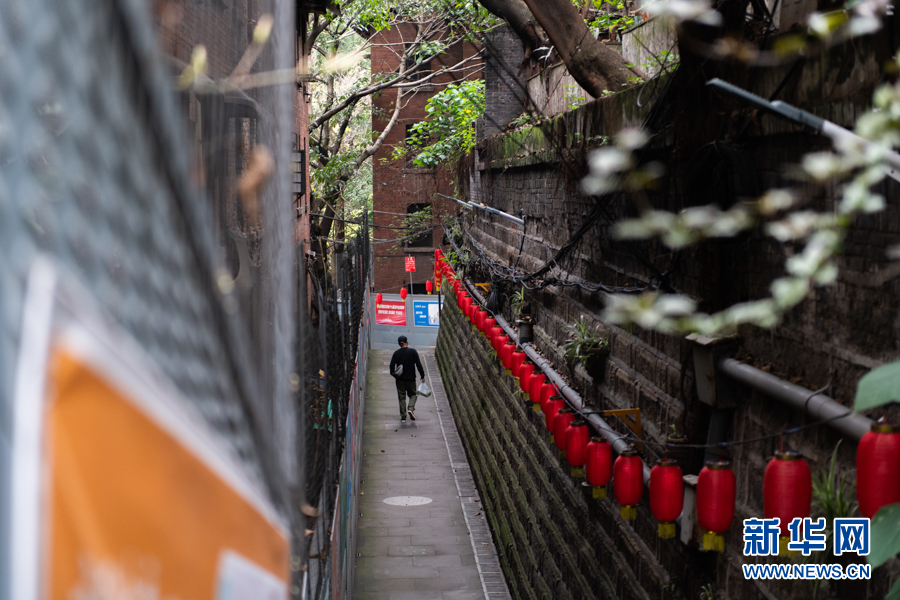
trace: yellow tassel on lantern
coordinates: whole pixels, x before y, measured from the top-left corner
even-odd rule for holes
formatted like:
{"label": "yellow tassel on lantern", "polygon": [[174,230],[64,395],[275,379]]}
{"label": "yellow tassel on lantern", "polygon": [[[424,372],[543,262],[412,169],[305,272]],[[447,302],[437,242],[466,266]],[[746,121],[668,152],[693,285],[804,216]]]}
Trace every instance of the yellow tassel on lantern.
{"label": "yellow tassel on lantern", "polygon": [[662,539],[671,539],[675,537],[675,524],[670,522],[668,523],[659,523],[658,528],[658,537]]}
{"label": "yellow tassel on lantern", "polygon": [[536,412],[540,412],[541,410],[541,405],[538,401],[538,403],[533,403],[533,411]]}
{"label": "yellow tassel on lantern", "polygon": [[636,507],[632,506],[622,506],[620,513],[622,518],[626,520],[636,520],[637,514]]}
{"label": "yellow tassel on lantern", "polygon": [[790,542],[790,538],[787,536],[779,536],[779,542],[778,555],[779,557],[792,558],[796,557],[799,555],[798,551],[788,549],[788,543]]}
{"label": "yellow tassel on lantern", "polygon": [[593,486],[593,499],[605,499],[607,496],[607,486]]}
{"label": "yellow tassel on lantern", "polygon": [[571,470],[571,476],[574,478],[582,478],[585,476],[584,469],[583,467],[572,467]]}
{"label": "yellow tassel on lantern", "polygon": [[560,459],[564,459],[566,455],[565,450],[560,449],[558,452],[558,458]]}
{"label": "yellow tassel on lantern", "polygon": [[705,532],[703,538],[703,550],[724,552],[724,537],[721,535],[714,532]]}

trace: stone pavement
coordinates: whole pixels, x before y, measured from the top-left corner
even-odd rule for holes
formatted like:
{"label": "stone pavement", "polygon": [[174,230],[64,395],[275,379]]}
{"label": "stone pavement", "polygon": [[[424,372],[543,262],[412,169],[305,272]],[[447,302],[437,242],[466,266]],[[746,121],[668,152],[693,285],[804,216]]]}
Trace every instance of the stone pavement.
{"label": "stone pavement", "polygon": [[[371,350],[370,354],[360,482],[357,558],[353,591],[356,600],[505,600],[509,595],[456,429],[431,350],[419,350],[429,384],[436,392],[430,397],[419,396],[416,407],[417,420],[401,424],[394,380],[387,372],[392,350]],[[385,503],[393,497],[400,505]]]}

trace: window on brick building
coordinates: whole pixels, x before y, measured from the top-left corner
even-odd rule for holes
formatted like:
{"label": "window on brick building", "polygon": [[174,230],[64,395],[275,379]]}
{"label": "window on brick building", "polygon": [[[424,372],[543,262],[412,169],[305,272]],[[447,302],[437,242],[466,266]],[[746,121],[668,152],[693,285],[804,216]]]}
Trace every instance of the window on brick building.
{"label": "window on brick building", "polygon": [[[424,62],[413,70],[413,68],[419,61],[421,57],[418,57],[414,55],[408,55],[404,60],[404,66],[407,71],[412,70],[413,72],[408,79],[411,81],[417,81],[431,74],[432,70],[432,61],[430,60]],[[408,51],[410,45],[408,42],[406,45]]]}
{"label": "window on brick building", "polygon": [[[428,230],[419,237],[407,242],[407,247],[432,247],[432,231]],[[408,215],[422,210],[429,207],[430,205],[426,203],[408,204],[407,211]]]}

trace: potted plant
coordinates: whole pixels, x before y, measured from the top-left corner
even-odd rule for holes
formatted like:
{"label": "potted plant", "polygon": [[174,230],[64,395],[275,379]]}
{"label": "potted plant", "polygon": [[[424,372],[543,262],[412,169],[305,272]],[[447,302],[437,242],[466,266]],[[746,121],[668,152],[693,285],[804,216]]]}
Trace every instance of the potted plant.
{"label": "potted plant", "polygon": [[609,342],[607,338],[601,336],[598,331],[587,323],[583,315],[568,327],[570,331],[569,339],[564,346],[565,358],[571,369],[576,363],[580,363],[587,373],[594,379],[602,380],[605,372],[605,363],[610,353]]}

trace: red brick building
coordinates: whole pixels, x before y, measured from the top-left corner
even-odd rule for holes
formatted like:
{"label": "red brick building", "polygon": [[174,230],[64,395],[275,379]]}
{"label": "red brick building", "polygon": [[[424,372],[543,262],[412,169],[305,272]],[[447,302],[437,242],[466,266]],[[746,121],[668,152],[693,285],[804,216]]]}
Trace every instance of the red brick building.
{"label": "red brick building", "polygon": [[[425,282],[433,277],[434,248],[438,247],[444,232],[438,225],[430,234],[408,243],[383,242],[397,238],[405,215],[431,205],[435,215],[455,211],[455,202],[438,197],[436,193],[453,194],[449,178],[444,169],[423,169],[411,164],[412,156],[392,161],[395,147],[403,144],[409,128],[424,119],[426,102],[448,84],[465,79],[480,78],[480,61],[472,61],[464,71],[438,75],[424,84],[413,94],[404,98],[398,122],[392,128],[383,145],[373,157],[374,259],[374,283],[376,291],[397,293],[404,284],[412,293],[425,293]],[[373,74],[391,72],[398,68],[406,41],[416,38],[414,24],[402,24],[377,34],[372,40],[371,65]],[[444,67],[449,68],[479,51],[472,43],[462,42],[452,45],[447,51],[426,64],[416,75],[421,78]],[[373,98],[373,131],[380,132],[386,127],[394,107],[397,92],[389,90]],[[408,255],[416,258],[416,271],[412,274],[405,272],[405,259]]]}

